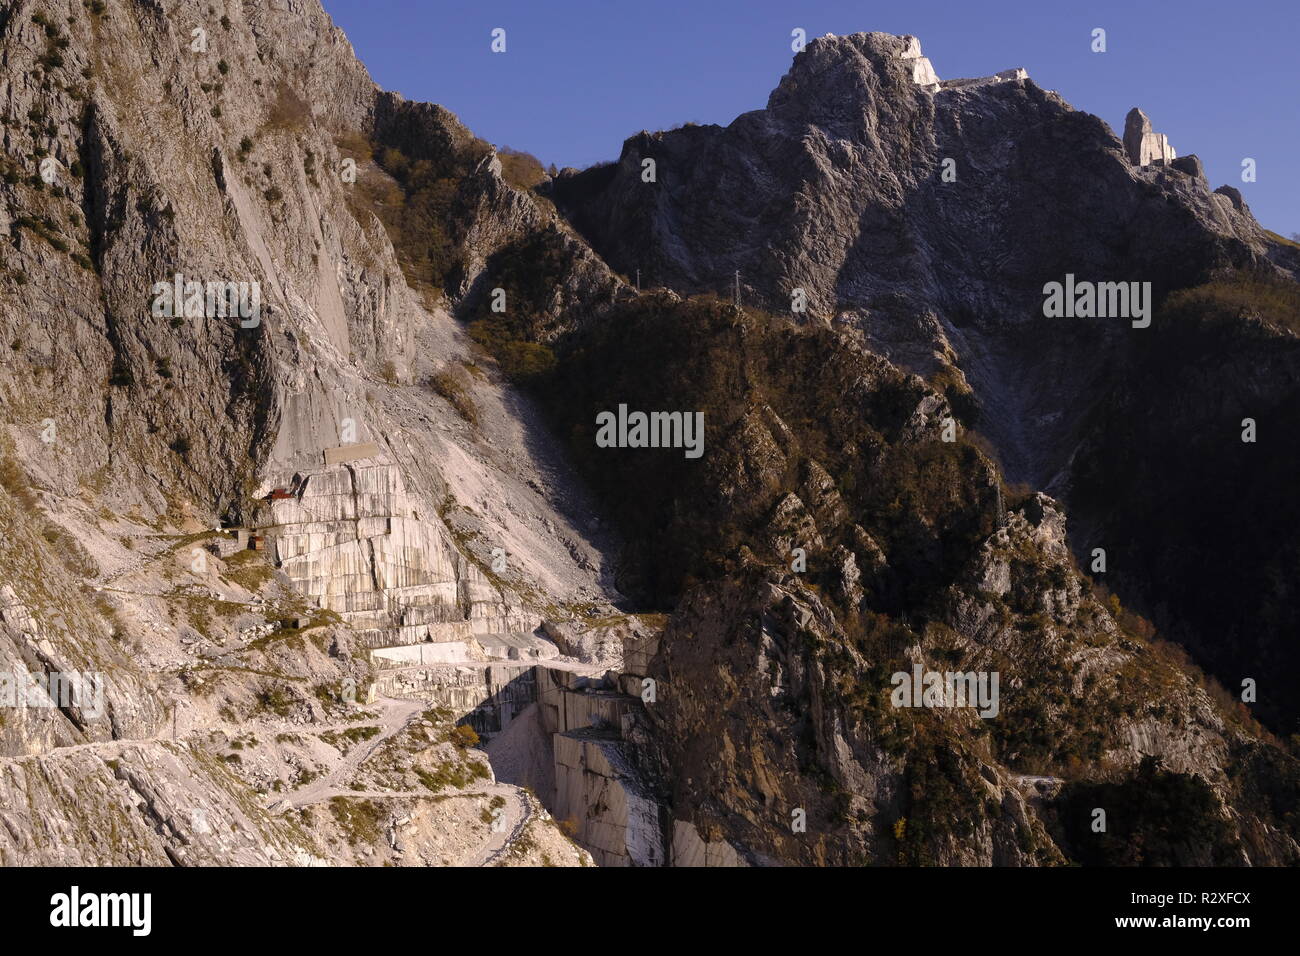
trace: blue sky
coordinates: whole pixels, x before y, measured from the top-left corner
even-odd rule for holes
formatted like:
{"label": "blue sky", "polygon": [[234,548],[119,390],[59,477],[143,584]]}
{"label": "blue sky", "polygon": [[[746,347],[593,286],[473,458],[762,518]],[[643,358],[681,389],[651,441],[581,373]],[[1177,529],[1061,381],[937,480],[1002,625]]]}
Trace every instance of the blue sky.
{"label": "blue sky", "polygon": [[[809,37],[874,30],[917,35],[941,78],[972,77],[1022,65],[1040,86],[1060,92],[1073,107],[1095,113],[1120,133],[1126,111],[1140,105],[1181,155],[1195,152],[1204,162],[1212,186],[1237,185],[1263,225],[1285,235],[1300,231],[1300,9],[1294,0],[1071,2],[1008,2],[781,0],[529,0],[458,2],[443,0],[322,0],[326,9],[347,34],[376,82],[411,99],[437,102],[452,110],[477,134],[493,143],[527,150],[548,163],[581,167],[617,156],[624,138],[640,130],[669,128],[686,121],[726,124],[742,113],[762,106],[791,61],[790,30],[801,26]],[[1107,32],[1107,53],[1091,53],[1091,32],[1098,26]],[[1257,160],[1257,182],[1241,182],[1241,162],[1246,156]],[[506,53],[491,53],[491,30],[506,29]]]}

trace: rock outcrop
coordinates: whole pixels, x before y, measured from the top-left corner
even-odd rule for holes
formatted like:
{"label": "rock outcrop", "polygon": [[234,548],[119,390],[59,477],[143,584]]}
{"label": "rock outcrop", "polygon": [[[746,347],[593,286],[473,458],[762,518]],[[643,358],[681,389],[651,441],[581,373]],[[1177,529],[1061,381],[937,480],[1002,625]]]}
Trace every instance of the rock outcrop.
{"label": "rock outcrop", "polygon": [[1141,109],[1134,107],[1126,116],[1123,138],[1125,149],[1131,163],[1143,167],[1158,164],[1171,164],[1178,156],[1169,143],[1165,134],[1154,132],[1149,118]]}
{"label": "rock outcrop", "polygon": [[898,54],[900,59],[904,60],[911,70],[913,82],[927,92],[935,92],[941,87],[941,83],[929,59],[922,55],[920,42],[918,38],[910,36],[902,37],[906,45],[903,50]]}

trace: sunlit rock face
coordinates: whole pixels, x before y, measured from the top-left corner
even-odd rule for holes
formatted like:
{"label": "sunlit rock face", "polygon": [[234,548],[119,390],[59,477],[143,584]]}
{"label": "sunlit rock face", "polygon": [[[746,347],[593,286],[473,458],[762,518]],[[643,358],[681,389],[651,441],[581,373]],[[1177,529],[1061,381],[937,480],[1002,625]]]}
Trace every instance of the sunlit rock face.
{"label": "sunlit rock face", "polygon": [[1158,163],[1163,164],[1170,163],[1178,157],[1165,134],[1154,132],[1149,118],[1141,109],[1134,107],[1126,117],[1123,139],[1125,150],[1132,164],[1144,167]]}
{"label": "sunlit rock face", "polygon": [[929,59],[922,55],[920,41],[916,37],[906,36],[902,38],[907,45],[899,55],[899,59],[906,60],[912,71],[912,81],[928,92],[936,92],[940,87],[941,83]]}
{"label": "sunlit rock face", "polygon": [[401,470],[396,464],[369,460],[295,475],[288,497],[271,497],[260,525],[270,542],[268,552],[303,592],[345,619],[369,647],[381,647],[457,638],[463,628],[484,633],[532,628],[535,624],[517,606],[513,612],[472,561],[467,561],[454,546],[443,523],[419,498],[408,495]]}

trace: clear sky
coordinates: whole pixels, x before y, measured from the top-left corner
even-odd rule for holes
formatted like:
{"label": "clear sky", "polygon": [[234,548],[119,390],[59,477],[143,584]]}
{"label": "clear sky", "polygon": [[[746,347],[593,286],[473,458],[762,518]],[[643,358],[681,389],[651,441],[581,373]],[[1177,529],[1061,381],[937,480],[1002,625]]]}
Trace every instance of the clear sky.
{"label": "clear sky", "polygon": [[[916,35],[941,78],[985,76],[1010,67],[1025,67],[1038,85],[1058,91],[1073,107],[1097,114],[1119,133],[1128,109],[1140,105],[1179,154],[1200,155],[1212,186],[1228,183],[1239,188],[1262,225],[1286,236],[1300,231],[1300,6],[1299,0],[1124,0],[1006,0],[856,0],[461,0],[322,0],[326,9],[347,34],[375,81],[412,99],[436,102],[450,109],[484,140],[532,152],[547,164],[581,167],[618,156],[623,139],[642,129],[664,129],[689,121],[726,125],[741,113],[761,107],[791,63],[791,30],[801,26],[809,37],[874,30]],[[1248,156],[1257,162],[1257,182],[1242,182],[1241,163]],[[1107,52],[1092,53],[1092,30],[1106,29]],[[491,52],[491,31],[506,30],[506,53]]]}

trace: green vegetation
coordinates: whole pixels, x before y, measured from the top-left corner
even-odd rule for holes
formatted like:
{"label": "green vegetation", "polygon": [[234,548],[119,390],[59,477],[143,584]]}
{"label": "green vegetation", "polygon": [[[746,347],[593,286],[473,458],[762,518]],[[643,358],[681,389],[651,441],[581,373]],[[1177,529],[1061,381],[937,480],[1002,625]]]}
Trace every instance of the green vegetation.
{"label": "green vegetation", "polygon": [[[743,312],[711,296],[675,302],[668,296],[643,295],[556,343],[556,372],[537,378],[536,390],[582,471],[622,525],[640,580],[624,582],[653,608],[670,609],[685,585],[723,573],[745,545],[774,563],[787,557],[769,552],[763,537],[775,504],[790,491],[810,501],[807,485],[824,469],[848,507],[845,519],[826,529],[849,544],[852,525],[857,522],[890,556],[889,566],[875,586],[873,607],[890,614],[922,610],[968,562],[976,545],[993,529],[996,486],[989,461],[972,444],[906,440],[903,431],[924,393],[924,387],[876,359],[844,350],[829,330],[799,328],[757,312]],[[678,450],[597,448],[595,416],[622,403],[631,409],[703,411],[707,455],[697,462]],[[832,582],[814,561],[809,581],[829,588]],[[742,481],[743,492],[727,484]]]}
{"label": "green vegetation", "polygon": [[41,531],[42,537],[64,564],[82,578],[90,578],[98,574],[99,569],[89,554],[73,536],[60,526],[49,520],[45,520]]}
{"label": "green vegetation", "polygon": [[368,845],[378,843],[382,837],[384,812],[381,806],[371,800],[337,796],[330,799],[328,804],[331,815],[345,833],[352,844]]}
{"label": "green vegetation", "polygon": [[1277,327],[1300,333],[1300,284],[1272,276],[1236,273],[1231,276],[1192,288],[1178,291],[1168,297],[1157,320],[1173,325],[1231,322],[1250,317],[1257,317]]}
{"label": "green vegetation", "polygon": [[[21,511],[28,515],[36,531],[58,561],[82,579],[93,577],[99,573],[99,568],[91,556],[75,537],[44,514],[39,508],[39,502],[28,477],[18,460],[12,442],[6,440],[0,443],[0,485]],[[114,611],[111,619],[120,624]]]}
{"label": "green vegetation", "polygon": [[502,179],[520,189],[531,190],[544,181],[547,173],[540,161],[530,153],[503,146],[496,150],[502,169]]}
{"label": "green vegetation", "polygon": [[274,571],[261,553],[251,550],[240,550],[225,559],[225,567],[222,577],[252,593],[258,593],[266,583],[274,577]]}
{"label": "green vegetation", "polygon": [[120,357],[115,357],[109,379],[109,384],[114,387],[128,387],[134,384],[134,377],[129,368]]}
{"label": "green vegetation", "polygon": [[542,230],[530,234],[498,251],[487,264],[490,288],[504,291],[504,312],[493,311],[499,301],[495,293],[482,295],[470,316],[470,337],[495,357],[501,369],[510,379],[534,382],[555,368],[555,354],[541,340],[549,335],[546,317],[572,263],[572,254],[559,227],[552,224]]}
{"label": "green vegetation", "polygon": [[275,93],[275,100],[269,112],[264,128],[281,131],[299,132],[305,129],[312,115],[309,104],[299,96],[287,82],[280,80],[277,85]]}
{"label": "green vegetation", "polygon": [[35,511],[37,500],[25,471],[18,462],[11,446],[0,449],[0,486],[27,512]]}
{"label": "green vegetation", "polygon": [[933,735],[914,744],[906,765],[902,826],[896,823],[892,829],[899,863],[906,865],[932,865],[937,862],[934,852],[943,847],[950,837],[969,838],[986,813],[980,794],[984,791],[978,779],[978,764],[970,754],[953,749],[951,741],[938,739]]}
{"label": "green vegetation", "polygon": [[470,384],[468,375],[462,366],[449,364],[433,376],[429,383],[432,390],[445,399],[452,405],[465,421],[472,425],[477,426],[479,420],[477,407],[469,391]]}
{"label": "green vegetation", "polygon": [[1300,234],[1293,234],[1293,238],[1288,238],[1270,230],[1263,230],[1267,236],[1274,241],[1293,248],[1300,249],[1300,242],[1295,237],[1300,235]]}
{"label": "green vegetation", "polygon": [[62,35],[58,26],[51,22],[39,12],[32,15],[32,22],[43,27],[46,38],[46,49],[38,59],[38,63],[47,71],[62,67],[65,63],[61,52],[68,48],[69,44],[68,38]]}
{"label": "green vegetation", "polygon": [[[264,650],[273,645],[284,644],[292,649],[301,651],[306,648],[302,638],[313,630],[326,626],[340,623],[340,619],[336,612],[325,609],[315,609],[306,623],[300,627],[294,623],[303,612],[300,606],[291,609],[295,617],[282,617],[277,620],[278,629],[249,642],[247,646],[247,650],[258,651]],[[260,574],[260,568],[247,568],[255,574]],[[226,578],[231,579],[227,573]]]}
{"label": "green vegetation", "polygon": [[454,760],[441,763],[431,771],[420,767],[414,768],[417,777],[423,786],[432,792],[437,793],[446,788],[463,789],[478,780],[490,779],[491,774],[486,764],[477,760],[465,762]]}
{"label": "green vegetation", "polygon": [[945,366],[934,373],[928,380],[928,384],[946,398],[954,415],[965,429],[974,429],[978,423],[980,409],[974,394],[955,369]]}
{"label": "green vegetation", "polygon": [[481,159],[489,153],[491,147],[462,130],[449,129],[445,142],[427,158],[412,159],[396,147],[372,144],[376,160],[396,185],[370,179],[358,182],[361,196],[386,227],[397,251],[404,273],[414,287],[442,290],[459,283],[464,271],[455,212],[456,197],[461,182]]}
{"label": "green vegetation", "polygon": [[271,712],[281,717],[286,717],[292,712],[298,703],[298,699],[282,687],[273,686],[260,690],[257,695],[257,701],[260,709]]}
{"label": "green vegetation", "polygon": [[448,742],[452,743],[456,748],[463,751],[468,748],[477,746],[479,742],[479,737],[472,727],[465,725],[456,725],[447,735]]}
{"label": "green vegetation", "polygon": [[24,229],[38,236],[58,251],[68,253],[71,247],[68,242],[59,235],[56,223],[48,217],[43,217],[39,219],[27,216],[19,216],[13,220],[13,227]]}
{"label": "green vegetation", "polygon": [[378,736],[381,728],[371,725],[351,727],[341,732],[325,732],[320,735],[320,739],[326,743],[337,748],[345,754],[355,745]]}
{"label": "green vegetation", "polygon": [[[410,285],[442,293],[459,289],[465,278],[463,242],[467,216],[460,199],[462,184],[478,164],[491,153],[491,147],[470,134],[446,113],[414,152],[410,143],[366,142],[356,137],[339,141],[340,149],[361,161],[371,154],[387,176],[364,175],[348,195],[359,211],[375,214],[385,225]],[[545,342],[544,318],[573,261],[560,228],[552,223],[547,229],[527,234],[496,253],[487,265],[488,282],[467,309],[472,338],[495,358],[503,372],[512,380],[533,381],[554,368],[554,356]],[[532,189],[547,175],[537,158],[517,150],[501,149],[502,178],[519,188]],[[505,311],[494,311],[494,288],[506,291]]]}

